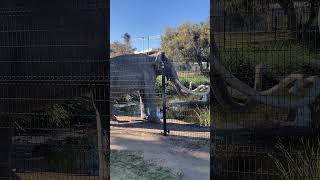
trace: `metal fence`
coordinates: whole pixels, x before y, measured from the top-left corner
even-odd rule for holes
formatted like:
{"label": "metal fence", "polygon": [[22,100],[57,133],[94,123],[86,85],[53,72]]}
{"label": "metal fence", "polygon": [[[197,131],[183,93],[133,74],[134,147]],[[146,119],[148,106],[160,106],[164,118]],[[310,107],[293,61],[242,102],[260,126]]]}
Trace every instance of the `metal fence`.
{"label": "metal fence", "polygon": [[111,121],[111,128],[114,130],[120,130],[128,133],[137,132],[144,132],[160,134],[181,136],[184,137],[209,139],[209,127],[210,123],[209,114],[209,97],[196,96],[191,94],[184,96],[181,89],[192,91],[200,86],[205,90],[209,90],[205,86],[210,84],[208,75],[204,75],[200,72],[198,67],[192,67],[185,64],[178,64],[167,58],[164,54],[162,58],[159,53],[156,53],[151,55],[141,54],[131,54],[114,57],[111,60],[110,71],[111,75],[111,88],[112,111],[116,118]]}
{"label": "metal fence", "polygon": [[214,59],[212,74],[215,98],[212,98],[212,116],[214,123],[211,129],[212,133],[211,139],[212,177],[216,179],[319,179],[318,171],[319,153],[318,125],[319,117],[319,67],[320,53],[319,49],[320,35],[316,21],[317,17],[312,14],[318,11],[319,5],[317,1],[300,2],[282,1],[236,1],[240,3],[230,7],[230,1],[217,1],[213,0],[211,6],[220,5],[213,8],[221,11],[212,12],[211,21],[211,48]]}
{"label": "metal fence", "polygon": [[95,0],[49,1],[37,1],[4,0],[0,2],[0,17],[1,21],[0,30],[0,100],[1,104],[0,137],[0,179],[96,179],[101,176],[107,179],[109,175],[108,168],[108,150],[101,146],[108,147],[108,93],[108,65],[106,61],[106,46],[108,30],[106,24],[107,20],[106,15],[106,1]]}

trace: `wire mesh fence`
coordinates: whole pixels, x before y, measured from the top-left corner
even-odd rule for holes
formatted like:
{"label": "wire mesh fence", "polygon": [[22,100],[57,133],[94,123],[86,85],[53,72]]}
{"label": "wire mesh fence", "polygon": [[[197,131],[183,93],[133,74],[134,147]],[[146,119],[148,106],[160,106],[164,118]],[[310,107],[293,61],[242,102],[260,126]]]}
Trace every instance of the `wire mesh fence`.
{"label": "wire mesh fence", "polygon": [[[204,94],[208,90],[209,80],[208,75],[203,75],[200,71],[198,65],[194,64],[194,67],[186,64],[179,64],[166,57],[166,55],[158,52],[153,54],[133,54],[123,55],[111,58],[110,70],[111,84],[110,88],[111,90],[112,111],[115,116],[111,124],[112,128],[117,129],[126,129],[129,131],[138,131],[154,133],[164,133],[164,128],[169,129],[168,133],[171,135],[190,137],[204,138],[209,139],[209,128],[210,123],[208,106],[209,102],[208,93]],[[163,76],[166,79],[164,84],[162,80]],[[208,67],[204,68],[209,71]],[[166,112],[164,116],[164,108]]]}
{"label": "wire mesh fence", "polygon": [[106,2],[98,0],[90,1],[84,0],[62,1],[28,1],[13,0],[0,2],[0,17],[1,21],[0,30],[0,93],[1,110],[0,133],[0,179],[96,179],[100,176],[105,179],[109,177],[108,166],[108,118],[108,69],[105,52],[108,31],[106,27]]}
{"label": "wire mesh fence", "polygon": [[184,136],[209,139],[210,123],[210,114],[209,101],[210,97],[208,88],[210,84],[209,75],[210,68],[208,62],[202,62],[203,69],[200,70],[200,67],[198,63],[191,63],[188,65],[185,63],[175,63],[178,75],[182,85],[187,88],[190,93],[185,96],[178,96],[174,94],[174,88],[168,87],[167,99],[168,103],[168,108],[167,118],[168,126],[171,134],[175,134],[180,136]]}
{"label": "wire mesh fence", "polygon": [[216,134],[212,138],[212,174],[218,179],[319,179],[318,168],[319,156],[318,152],[319,146],[318,133],[319,107],[319,61],[320,57],[319,46],[320,39],[317,14],[320,4],[316,1],[228,1],[218,1],[212,0],[211,29],[211,48],[214,59],[212,77],[215,97],[212,101],[212,108],[214,124],[211,130]]}

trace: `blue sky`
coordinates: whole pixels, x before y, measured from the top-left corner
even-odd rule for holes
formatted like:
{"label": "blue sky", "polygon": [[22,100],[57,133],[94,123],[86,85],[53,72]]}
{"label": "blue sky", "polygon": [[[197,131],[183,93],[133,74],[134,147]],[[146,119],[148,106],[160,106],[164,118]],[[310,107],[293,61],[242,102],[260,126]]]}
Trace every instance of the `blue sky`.
{"label": "blue sky", "polygon": [[[210,14],[210,0],[110,0],[111,18],[110,26],[111,34],[110,33],[111,42],[118,41],[123,42],[122,35],[127,32],[132,36],[132,45],[139,50],[142,50],[142,41],[134,38],[150,35],[150,36],[163,34],[166,27],[177,27],[185,21],[188,21],[192,23],[197,23],[202,21],[206,21]],[[150,42],[150,47],[155,48],[159,47],[160,40],[152,39]],[[144,44],[145,50],[147,47],[147,40]]]}

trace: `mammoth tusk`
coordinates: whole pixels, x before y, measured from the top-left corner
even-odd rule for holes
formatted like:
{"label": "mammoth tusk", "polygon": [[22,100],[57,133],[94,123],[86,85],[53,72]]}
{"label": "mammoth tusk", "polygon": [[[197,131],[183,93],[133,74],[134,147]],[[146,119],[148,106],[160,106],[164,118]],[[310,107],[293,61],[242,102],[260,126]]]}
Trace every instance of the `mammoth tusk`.
{"label": "mammoth tusk", "polygon": [[214,69],[217,71],[228,84],[231,87],[237,90],[246,96],[250,99],[264,104],[282,108],[295,108],[302,107],[309,104],[313,103],[314,101],[320,93],[320,79],[316,76],[312,76],[304,80],[314,83],[310,89],[309,93],[305,97],[298,99],[294,99],[282,97],[272,96],[271,94],[276,91],[284,87],[297,80],[302,79],[302,75],[298,74],[292,74],[284,79],[277,85],[267,90],[260,92],[257,91],[252,88],[238,79],[229,72],[225,68],[219,61],[216,57],[213,62]]}
{"label": "mammoth tusk", "polygon": [[196,89],[192,90],[193,92],[200,91],[200,92],[204,90],[209,88],[209,86],[203,85],[199,85]]}
{"label": "mammoth tusk", "polygon": [[205,92],[200,93],[198,92],[194,92],[200,90],[200,89],[203,90],[204,86],[204,85],[193,90],[190,90],[184,86],[177,80],[173,81],[182,89],[180,90],[187,94],[193,94],[191,95],[201,96],[208,95],[210,91],[210,87],[209,86],[205,86],[207,87],[207,91]]}

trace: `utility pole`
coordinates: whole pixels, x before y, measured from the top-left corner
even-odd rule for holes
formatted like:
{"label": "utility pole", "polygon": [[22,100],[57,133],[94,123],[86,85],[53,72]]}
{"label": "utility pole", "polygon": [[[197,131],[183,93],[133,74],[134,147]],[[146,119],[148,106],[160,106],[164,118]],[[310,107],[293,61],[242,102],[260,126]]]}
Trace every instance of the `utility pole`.
{"label": "utility pole", "polygon": [[137,37],[132,40],[142,40],[142,52],[146,52],[145,51],[144,41],[147,40],[147,49],[146,54],[149,55],[150,53],[149,54],[150,44],[150,40],[157,40],[161,38],[161,37],[160,35],[156,35],[152,36],[148,35],[147,36]]}
{"label": "utility pole", "polygon": [[147,36],[148,44],[147,55],[149,55],[149,36]]}
{"label": "utility pole", "polygon": [[142,49],[142,53],[144,50],[144,38],[146,37],[142,37],[142,44],[143,48]]}

